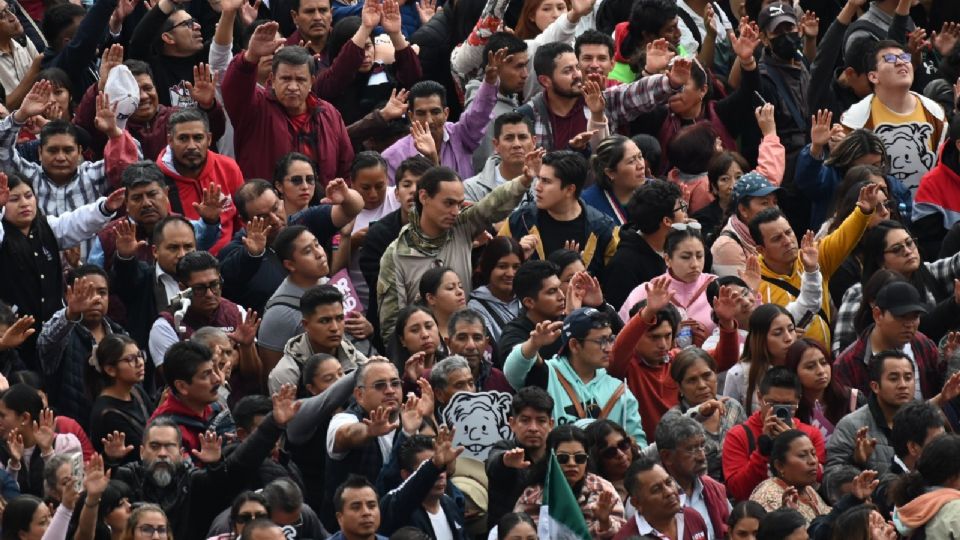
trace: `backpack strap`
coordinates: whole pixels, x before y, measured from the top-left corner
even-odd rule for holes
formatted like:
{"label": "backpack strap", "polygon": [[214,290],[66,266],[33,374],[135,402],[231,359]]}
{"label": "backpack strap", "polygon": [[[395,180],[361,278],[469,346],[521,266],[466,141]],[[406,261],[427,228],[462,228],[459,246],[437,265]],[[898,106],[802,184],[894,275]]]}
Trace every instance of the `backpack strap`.
{"label": "backpack strap", "polygon": [[798,105],[793,99],[781,74],[776,68],[772,67],[764,70],[776,87],[778,94],[780,94],[791,116],[799,129],[804,132],[808,130],[807,122]]}
{"label": "backpack strap", "polygon": [[[699,29],[691,15],[682,8],[678,6],[677,9],[677,14],[691,33],[694,39],[697,43],[697,52],[701,51],[703,38],[700,33]],[[705,20],[705,25],[708,24]]]}
{"label": "backpack strap", "polygon": [[554,370],[561,385],[567,394],[570,400],[571,400],[579,418],[584,419],[588,417],[575,391],[570,383],[559,370]]}
{"label": "backpack strap", "polygon": [[756,442],[755,437],[751,429],[747,425],[745,421],[739,425],[744,429],[747,438],[748,446],[748,455],[753,453],[756,448]]}
{"label": "backpack strap", "polygon": [[609,414],[618,401],[625,391],[625,385],[622,381],[621,383],[617,388],[605,405],[601,411],[600,415],[598,419],[606,419]]}
{"label": "backpack strap", "polygon": [[[798,298],[801,293],[799,289],[787,281],[767,276],[761,276],[762,280],[785,290],[793,296]],[[825,322],[830,323],[830,319],[824,311],[821,304],[821,306],[817,313]],[[807,325],[802,325],[798,323],[797,327],[804,327]],[[805,317],[800,320],[802,321],[808,317]]]}
{"label": "backpack strap", "polygon": [[[279,295],[270,299],[263,308],[264,315],[271,307],[278,306],[284,306],[299,311],[300,309],[299,303],[300,297],[289,295]],[[292,299],[293,302],[288,301],[285,299]]]}
{"label": "backpack strap", "polygon": [[732,239],[743,249],[743,242],[737,234],[730,230],[722,230],[718,236],[724,236],[728,237]]}

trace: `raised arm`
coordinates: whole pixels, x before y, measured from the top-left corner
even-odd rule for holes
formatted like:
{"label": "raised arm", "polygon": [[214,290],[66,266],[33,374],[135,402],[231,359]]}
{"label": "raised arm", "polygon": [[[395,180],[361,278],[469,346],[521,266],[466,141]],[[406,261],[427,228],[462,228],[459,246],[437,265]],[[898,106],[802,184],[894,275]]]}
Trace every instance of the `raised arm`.
{"label": "raised arm", "polygon": [[257,64],[262,57],[271,55],[284,43],[278,32],[279,24],[275,22],[268,22],[257,27],[250,39],[247,50],[237,55],[230,64],[223,78],[221,91],[225,109],[235,127],[260,113],[266,102],[266,94],[257,89]]}

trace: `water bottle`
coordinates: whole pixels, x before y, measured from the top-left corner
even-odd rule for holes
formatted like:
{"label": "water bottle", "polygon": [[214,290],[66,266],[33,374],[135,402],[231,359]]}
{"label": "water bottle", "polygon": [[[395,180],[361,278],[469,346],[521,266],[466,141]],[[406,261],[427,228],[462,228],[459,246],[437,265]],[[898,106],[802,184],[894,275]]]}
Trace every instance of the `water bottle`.
{"label": "water bottle", "polygon": [[693,338],[692,327],[687,325],[681,325],[678,334],[676,338],[676,346],[681,349],[684,349],[693,345]]}

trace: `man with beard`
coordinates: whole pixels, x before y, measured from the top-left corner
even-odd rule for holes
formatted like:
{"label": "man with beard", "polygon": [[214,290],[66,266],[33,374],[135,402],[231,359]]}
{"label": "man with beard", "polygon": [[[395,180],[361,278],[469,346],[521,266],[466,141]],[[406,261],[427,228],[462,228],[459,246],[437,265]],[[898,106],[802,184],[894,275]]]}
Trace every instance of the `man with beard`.
{"label": "man with beard", "polygon": [[[433,399],[426,399],[405,409],[401,415],[402,383],[396,367],[387,358],[373,357],[356,369],[354,399],[345,411],[333,416],[326,431],[326,474],[324,480],[324,497],[321,518],[327,528],[335,529],[333,495],[350,473],[360,474],[372,483],[376,481],[381,470],[390,458],[394,445],[399,443],[405,437],[413,436],[418,431],[424,414],[429,415],[433,412]],[[418,408],[424,408],[423,414]]]}
{"label": "man with beard", "polygon": [[37,343],[45,389],[50,399],[50,406],[55,408],[59,414],[78,420],[85,429],[89,426],[94,381],[85,380],[86,364],[97,344],[105,337],[114,333],[127,334],[124,330],[106,316],[109,304],[109,278],[102,268],[92,265],[84,265],[73,272],[72,286],[66,289],[66,307],[56,312],[52,318],[45,322]]}
{"label": "man with beard", "polygon": [[507,419],[514,437],[496,442],[487,457],[485,467],[488,480],[488,493],[499,495],[489,498],[488,505],[487,524],[489,528],[495,527],[503,515],[511,512],[514,504],[528,484],[535,482],[532,476],[546,456],[546,437],[555,425],[551,415],[554,405],[554,400],[545,390],[535,387],[525,387],[520,389],[513,398],[511,405],[511,413]]}
{"label": "man with beard", "polygon": [[194,66],[206,60],[205,50],[200,25],[179,3],[172,0],[160,0],[142,18],[134,31],[127,49],[128,57],[148,62],[155,69],[153,79],[158,89],[159,102],[168,106],[192,106],[194,102],[189,89],[194,79]]}
{"label": "man with beard", "polygon": [[[152,265],[155,261],[154,248],[152,241],[154,227],[170,214],[169,188],[163,173],[153,161],[141,161],[131,165],[124,170],[122,177],[125,190],[126,215],[111,222],[99,233],[87,258],[87,264],[95,264],[108,271],[113,267],[117,237],[116,227],[122,223],[132,223],[135,227],[137,246],[135,259]],[[201,218],[189,221],[195,233],[200,250],[210,250],[220,237],[221,192],[218,184],[210,184],[202,191],[202,202],[192,204]]]}
{"label": "man with beard", "polygon": [[469,369],[474,381],[475,388],[481,391],[500,391],[512,394],[514,391],[500,369],[496,368],[485,356],[489,343],[489,337],[484,320],[478,311],[468,308],[464,308],[453,313],[448,320],[448,336],[447,345],[451,354],[463,356],[469,365]]}
{"label": "man with beard", "polygon": [[[543,92],[516,110],[533,121],[538,144],[548,151],[567,149],[571,140],[588,129],[587,121],[591,113],[584,96],[584,81],[574,49],[567,43],[553,42],[538,48],[534,58],[534,67]],[[628,84],[618,85],[603,90],[604,112],[610,134],[616,132],[643,113],[652,111],[657,105],[666,103],[669,96],[682,90],[690,76],[690,61],[677,57],[670,65],[666,75],[652,75]],[[663,43],[647,51],[646,69],[647,73],[659,73],[667,68],[671,55]],[[606,84],[599,74],[594,74],[590,80],[596,84]]]}
{"label": "man with beard", "polygon": [[[127,464],[114,470],[112,477],[126,483],[132,490],[131,500],[157,504],[163,508],[169,518],[176,539],[203,540],[210,523],[221,509],[229,505],[232,500],[243,488],[245,476],[254,475],[258,467],[272,452],[274,444],[263,444],[260,437],[249,437],[233,452],[221,462],[221,439],[211,432],[206,433],[201,440],[201,449],[192,455],[204,464],[203,468],[194,467],[184,459],[181,446],[181,431],[173,419],[166,417],[159,417],[151,420],[145,428],[143,444],[140,448],[140,462]],[[291,392],[274,396],[273,412],[263,420],[284,428],[298,408]]]}
{"label": "man with beard", "polygon": [[194,203],[201,203],[204,191],[215,183],[224,195],[221,199],[222,210],[220,214],[221,236],[210,252],[216,255],[242,226],[236,207],[232,203],[232,196],[245,181],[235,160],[210,150],[212,139],[209,121],[204,113],[196,109],[185,109],[172,114],[168,121],[168,145],[157,158],[157,164],[163,172],[175,195],[171,199],[172,208],[181,210],[183,215],[190,219],[199,219],[200,215]]}
{"label": "man with beard", "polygon": [[680,490],[680,498],[682,506],[696,510],[707,526],[707,540],[719,540],[726,537],[727,521],[731,508],[723,485],[707,475],[707,462],[705,450],[705,434],[703,425],[689,417],[680,416],[664,419],[656,428],[656,441],[661,463],[666,471],[675,481]]}
{"label": "man with beard", "polygon": [[636,510],[636,515],[623,526],[613,540],[623,540],[636,536],[659,538],[694,539],[702,539],[707,537],[708,527],[695,509],[683,506],[680,487],[663,466],[648,458],[641,458],[633,463],[627,471],[624,482],[631,504]]}
{"label": "man with beard", "polygon": [[453,498],[446,494],[447,470],[465,448],[452,446],[453,434],[446,426],[441,426],[434,440],[422,435],[415,435],[402,443],[399,451],[400,473],[404,481],[400,486],[386,494],[381,501],[382,513],[381,534],[391,534],[401,527],[411,526],[425,532],[432,538],[447,540],[461,540],[465,539],[463,515]]}
{"label": "man with beard", "polygon": [[273,185],[265,180],[255,179],[247,182],[235,193],[236,208],[246,228],[236,230],[232,239],[219,254],[225,284],[224,295],[237,302],[261,312],[268,300],[281,285],[289,272],[274,247],[274,242],[288,225],[303,225],[321,246],[328,248],[334,235],[357,216],[365,205],[359,193],[349,188],[342,179],[333,180],[327,186],[325,196],[331,203],[308,207],[291,218],[286,215],[284,205]]}
{"label": "man with beard", "polygon": [[179,321],[175,312],[181,308],[179,302],[162,311],[151,328],[149,340],[149,350],[154,363],[160,370],[165,362],[167,350],[183,339],[187,339],[198,329],[208,326],[220,328],[229,333],[239,332],[244,325],[251,325],[252,329],[245,327],[247,331],[256,332],[257,318],[252,311],[245,314],[240,306],[221,297],[223,281],[219,273],[217,260],[210,253],[201,251],[192,251],[181,258],[177,265],[177,278],[181,291],[191,290],[190,304]]}

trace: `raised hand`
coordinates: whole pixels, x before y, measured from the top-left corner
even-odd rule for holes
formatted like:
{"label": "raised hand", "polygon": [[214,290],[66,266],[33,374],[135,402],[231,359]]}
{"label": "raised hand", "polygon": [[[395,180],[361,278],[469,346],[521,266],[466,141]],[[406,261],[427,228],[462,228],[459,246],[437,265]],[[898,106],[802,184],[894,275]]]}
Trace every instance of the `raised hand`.
{"label": "raised hand", "polygon": [[880,482],[877,480],[878,472],[873,470],[865,470],[859,474],[853,479],[851,487],[851,494],[861,501],[867,501]]}
{"label": "raised hand", "polygon": [[729,286],[725,285],[720,287],[718,295],[714,302],[713,310],[722,326],[729,328],[735,319],[738,309],[739,292]]}
{"label": "raised hand", "polygon": [[598,280],[585,271],[575,273],[570,282],[571,295],[577,295],[581,301],[581,305],[585,305],[591,307],[595,307],[603,304],[604,299],[602,291]]}
{"label": "raised hand", "polygon": [[111,15],[109,23],[111,29],[121,29],[123,21],[130,15],[135,8],[138,0],[119,0],[116,7]]}
{"label": "raised hand", "polygon": [[408,381],[412,382],[417,381],[421,378],[425,369],[425,364],[426,354],[423,350],[410,356],[406,361],[404,367],[404,378]]}
{"label": "raised hand", "polygon": [[755,117],[761,132],[763,136],[771,135],[776,133],[775,112],[774,105],[767,103],[755,109]]}
{"label": "raised hand", "polygon": [[908,33],[907,49],[912,54],[915,59],[925,50],[930,48],[931,44],[927,39],[927,34],[925,29],[918,27],[913,31]]}
{"label": "raised hand", "polygon": [[571,251],[577,253],[581,253],[580,246],[578,242],[574,240],[566,240],[563,245],[563,250]]}
{"label": "raised hand", "polygon": [[75,280],[72,285],[67,287],[65,292],[66,308],[66,315],[68,320],[76,322],[83,316],[83,314],[92,308],[96,301],[97,296],[96,289],[92,281],[85,277],[80,277]]}
{"label": "raised hand", "polygon": [[869,428],[865,426],[858,429],[855,436],[854,453],[853,457],[854,463],[864,467],[867,463],[878,443],[878,440],[869,436]]}
{"label": "raised hand", "polygon": [[532,463],[526,459],[526,453],[525,449],[521,447],[519,447],[505,451],[502,457],[504,466],[514,469],[525,469],[530,467]]}
{"label": "raised hand", "polygon": [[112,433],[108,433],[101,441],[103,445],[105,455],[112,460],[116,461],[120,461],[128,454],[134,450],[134,446],[125,444],[125,433],[120,431],[115,431]]}
{"label": "raised hand", "polygon": [[362,26],[372,31],[375,27],[381,23],[381,13],[382,5],[376,0],[366,0],[361,11],[361,20]]}
{"label": "raised hand", "polygon": [[591,113],[602,116],[605,112],[605,99],[602,86],[596,77],[588,77],[583,82],[583,95],[587,106]]}
{"label": "raised hand", "polygon": [[41,80],[33,84],[33,85],[28,93],[24,98],[19,109],[14,112],[14,120],[19,123],[24,123],[31,117],[42,114],[52,102],[52,93],[53,89],[52,84],[49,80]]}
{"label": "raised hand", "polygon": [[253,217],[247,225],[246,230],[246,234],[242,240],[247,251],[251,256],[258,257],[264,254],[266,248],[268,235],[271,228],[262,217]]}
{"label": "raised hand", "polygon": [[420,398],[411,392],[407,396],[407,398],[401,407],[400,418],[403,430],[408,433],[417,433],[422,423],[423,416],[420,410]]}
{"label": "raised hand", "polygon": [[422,377],[417,380],[417,384],[421,392],[419,400],[418,410],[422,417],[433,417],[435,408],[435,395],[432,387],[427,379]]}
{"label": "raised hand", "polygon": [[94,453],[84,467],[84,476],[83,485],[87,495],[87,501],[98,499],[104,492],[109,484],[110,478],[109,472],[105,473],[104,468],[104,461],[100,454]]}
{"label": "raised hand", "polygon": [[806,272],[815,272],[819,270],[819,254],[818,243],[813,232],[808,230],[801,239],[800,250],[800,258]]}
{"label": "raised hand", "polygon": [[746,259],[745,268],[743,271],[738,270],[738,275],[747,285],[751,291],[756,291],[760,285],[761,279],[761,271],[758,257],[755,255],[749,255]]}
{"label": "raised hand", "polygon": [[536,250],[539,241],[536,235],[529,234],[524,236],[518,241],[524,254],[524,260],[528,260]]}
{"label": "raised hand", "polygon": [[0,337],[0,351],[8,350],[17,348],[37,331],[32,327],[36,321],[33,316],[28,315],[17,318],[15,322],[6,329]]}
{"label": "raised hand", "polygon": [[125,188],[122,187],[115,190],[108,195],[104,203],[104,209],[110,213],[114,213],[124,206],[126,199]]}
{"label": "raised hand", "polygon": [[881,191],[879,189],[880,185],[870,182],[860,190],[857,205],[863,213],[868,214],[872,213],[880,202]]}
{"label": "raised hand", "polygon": [[367,426],[368,434],[372,437],[378,437],[389,433],[393,431],[399,426],[399,422],[390,422],[391,411],[383,406],[380,406],[369,414],[368,418],[363,419],[363,423]]}
{"label": "raised hand", "polygon": [[426,24],[441,8],[437,8],[437,0],[418,0],[415,4],[421,21],[421,25]]}
{"label": "raised hand", "polygon": [[257,18],[259,14],[259,10],[262,0],[256,0],[252,4],[248,1],[244,0],[239,4],[241,21],[244,27],[249,27]]}
{"label": "raised hand", "polygon": [[193,207],[202,220],[209,224],[219,224],[221,214],[223,207],[221,202],[222,194],[222,190],[218,184],[211,182],[207,187],[203,189],[201,202],[194,202]]}
{"label": "raised hand", "polygon": [[254,342],[262,319],[258,315],[256,311],[248,308],[245,319],[237,326],[233,332],[228,334],[228,337],[242,346],[252,346]]}
{"label": "raised hand", "polygon": [[96,128],[110,138],[116,138],[121,136],[123,132],[118,125],[116,112],[117,104],[111,105],[108,94],[101,92],[97,95],[96,102],[96,115],[94,120]]}
{"label": "raised hand", "polygon": [[671,61],[670,69],[667,75],[671,85],[674,88],[680,88],[684,86],[690,78],[692,64],[691,60],[677,57]]}
{"label": "raised hand", "polygon": [[652,280],[646,284],[645,288],[647,292],[647,305],[640,311],[644,312],[644,318],[648,320],[656,316],[658,312],[666,308],[672,301],[675,295],[675,291],[671,290],[670,285],[671,282],[669,276],[660,276]]}
{"label": "raised hand", "polygon": [[740,29],[740,36],[738,37],[732,34],[730,36],[731,45],[734,52],[740,60],[742,66],[753,66],[755,61],[754,54],[756,49],[760,43],[759,35],[752,25],[748,24],[741,24]]}
{"label": "raised hand", "polygon": [[302,403],[296,400],[296,385],[290,384],[283,384],[278,392],[274,393],[271,397],[273,404],[273,419],[279,426],[284,426],[296,415]]}
{"label": "raised hand", "polygon": [[403,89],[395,89],[391,90],[391,95],[386,104],[380,110],[381,117],[386,121],[388,121],[399,118],[406,114],[408,107],[408,91]]}
{"label": "raised hand", "polygon": [[117,256],[124,259],[128,259],[135,256],[139,248],[147,246],[147,241],[138,241],[136,237],[136,225],[128,220],[121,220],[114,229]]}
{"label": "raised hand", "polygon": [[9,432],[6,439],[9,457],[15,464],[19,464],[22,458],[24,451],[24,445],[22,435],[18,429],[14,429]]}
{"label": "raised hand", "polygon": [[285,42],[278,33],[279,23],[272,21],[258,26],[255,30],[248,43],[247,49],[245,53],[245,60],[250,63],[257,64],[261,57],[273,55],[277,48]]}
{"label": "raised hand", "polygon": [[53,450],[53,443],[55,436],[55,423],[53,409],[46,408],[40,411],[40,417],[38,421],[34,421],[33,426],[36,444],[42,455],[47,454]]}
{"label": "raised hand", "polygon": [[675,52],[671,51],[666,40],[661,38],[653,41],[647,44],[645,49],[646,55],[646,61],[644,71],[649,74],[656,74],[660,73],[666,69],[672,59],[676,56]]}
{"label": "raised hand", "polygon": [[439,165],[439,157],[437,147],[429,128],[426,122],[414,120],[411,123],[410,131],[416,150],[421,154],[429,159],[435,164]]}
{"label": "raised hand", "polygon": [[342,204],[346,199],[349,193],[349,188],[343,178],[335,178],[328,183],[325,189],[324,199],[328,200],[328,204],[337,205]]}
{"label": "raised hand", "polygon": [[464,451],[464,447],[453,447],[452,443],[456,429],[443,425],[439,427],[437,435],[434,441],[434,455],[432,459],[435,466],[441,469],[445,469],[456,460],[459,455]]}
{"label": "raised hand", "polygon": [[223,439],[212,431],[208,431],[200,435],[200,444],[201,448],[199,451],[195,449],[191,450],[193,457],[206,464],[212,464],[220,461],[222,452],[222,445]]}
{"label": "raised hand", "polygon": [[542,160],[547,151],[543,148],[536,148],[525,155],[524,162],[524,167],[523,174],[527,181],[528,186],[539,174],[540,169],[542,165]]}
{"label": "raised hand", "polygon": [[707,36],[709,36],[715,39],[718,33],[718,29],[716,23],[715,14],[712,3],[708,2],[705,7],[703,19]]}
{"label": "raised hand", "polygon": [[934,31],[931,36],[930,42],[935,50],[942,56],[947,57],[960,39],[960,24],[953,22],[944,22],[940,33]]}
{"label": "raised hand", "polygon": [[487,83],[493,84],[498,81],[500,69],[506,64],[511,63],[514,57],[509,52],[507,48],[502,48],[496,52],[492,51],[488,52],[487,62],[484,76]]}
{"label": "raised hand", "polygon": [[790,508],[795,510],[799,510],[799,493],[796,487],[790,486],[783,492],[781,499],[781,508]]}
{"label": "raised hand", "polygon": [[537,350],[556,341],[560,336],[563,324],[563,321],[542,321],[530,332],[529,341],[533,347]]}
{"label": "raised hand", "polygon": [[401,35],[401,13],[397,0],[383,0],[381,11],[381,20],[380,24],[384,31],[388,36],[393,35]]}
{"label": "raised hand", "polygon": [[[952,331],[947,334],[945,343],[942,347],[942,356],[949,361],[957,352],[960,347],[960,332]],[[959,280],[955,280],[955,294],[960,287],[958,284]]]}
{"label": "raised hand", "polygon": [[813,39],[817,37],[819,33],[819,19],[813,11],[806,10],[799,19],[799,28],[803,37]]}
{"label": "raised hand", "polygon": [[[101,57],[101,61],[99,71],[99,89],[103,90],[111,70],[123,62],[124,50],[123,46],[119,44],[113,44],[111,47],[105,48]],[[118,11],[127,0],[121,0],[118,4],[117,9]]]}
{"label": "raised hand", "polygon": [[589,143],[591,139],[598,131],[596,130],[590,130],[578,134],[572,139],[570,139],[568,143],[570,148],[581,151],[587,149]]}
{"label": "raised hand", "polygon": [[936,400],[942,407],[960,395],[960,372],[955,372],[946,380],[940,393],[936,398]]}
{"label": "raised hand", "polygon": [[[832,116],[832,110],[821,109],[811,116],[811,128],[810,132],[811,138],[811,145],[820,149],[829,143],[831,134]],[[819,152],[816,153],[819,157]]]}
{"label": "raised hand", "polygon": [[614,492],[605,490],[600,493],[594,509],[594,516],[601,526],[600,529],[608,529],[610,522],[610,516],[615,504]]}
{"label": "raised hand", "polygon": [[203,109],[209,109],[213,107],[215,101],[216,87],[218,76],[210,67],[209,64],[201,63],[193,67],[193,83],[187,81],[183,84],[189,92],[196,103]]}

